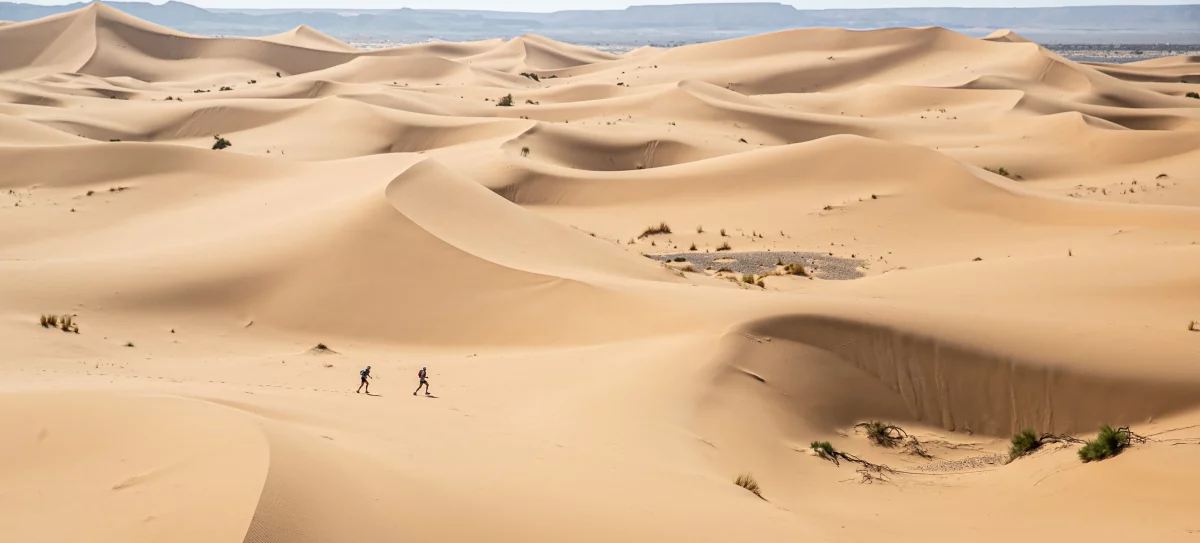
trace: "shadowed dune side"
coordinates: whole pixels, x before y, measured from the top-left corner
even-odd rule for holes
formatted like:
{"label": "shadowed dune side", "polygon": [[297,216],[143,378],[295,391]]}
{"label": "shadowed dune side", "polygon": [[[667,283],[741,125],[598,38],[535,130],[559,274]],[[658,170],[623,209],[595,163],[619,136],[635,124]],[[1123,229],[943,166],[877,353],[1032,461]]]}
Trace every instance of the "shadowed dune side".
{"label": "shadowed dune side", "polygon": [[529,159],[569,168],[593,171],[627,171],[673,165],[738,153],[745,150],[744,145],[733,141],[711,142],[698,135],[659,129],[656,134],[643,126],[613,133],[596,134],[588,130],[564,125],[540,123],[529,130],[504,144],[504,151],[519,155],[527,153]]}

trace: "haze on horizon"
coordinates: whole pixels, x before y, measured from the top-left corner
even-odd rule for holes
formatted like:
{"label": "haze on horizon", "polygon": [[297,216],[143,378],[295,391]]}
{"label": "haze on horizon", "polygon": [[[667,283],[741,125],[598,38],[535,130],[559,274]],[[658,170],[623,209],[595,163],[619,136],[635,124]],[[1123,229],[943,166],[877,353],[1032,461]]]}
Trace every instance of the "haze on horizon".
{"label": "haze on horizon", "polygon": [[[399,9],[403,8],[424,9],[460,9],[469,10],[547,12],[571,10],[620,9],[638,5],[672,5],[710,3],[763,3],[753,1],[725,0],[695,0],[675,2],[655,0],[626,1],[622,0],[577,0],[568,7],[555,0],[512,0],[501,5],[485,0],[415,0],[402,2],[393,0],[349,0],[341,3],[328,0],[289,0],[285,2],[274,0],[183,0],[187,3],[203,8],[224,9]],[[946,0],[817,0],[812,2],[779,2],[800,9],[867,9],[921,7],[962,7],[967,8],[1088,6],[1101,5],[1193,5],[1197,0],[1000,0],[978,1]],[[19,3],[42,5],[61,5],[78,3],[78,0],[27,0]]]}

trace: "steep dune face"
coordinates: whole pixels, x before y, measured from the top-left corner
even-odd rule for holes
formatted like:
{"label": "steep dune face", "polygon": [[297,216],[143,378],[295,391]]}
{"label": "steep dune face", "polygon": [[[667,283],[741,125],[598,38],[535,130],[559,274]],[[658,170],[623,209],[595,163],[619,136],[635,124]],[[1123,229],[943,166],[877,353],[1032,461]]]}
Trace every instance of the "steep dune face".
{"label": "steep dune face", "polygon": [[[534,36],[361,51],[307,26],[266,38],[210,39],[155,26],[98,3],[68,14],[0,27],[0,389],[0,541],[398,541],[835,541],[1012,540],[1012,517],[1050,538],[1177,540],[1193,528],[1194,447],[1200,442],[1200,274],[1200,100],[1185,98],[1198,76],[1194,57],[1115,65],[1071,62],[1007,31],[978,40],[938,28],[877,30],[800,29],[728,41],[615,55]],[[1129,426],[1139,437],[1117,457],[1081,466],[1075,450],[1102,425]],[[1057,435],[1031,455],[1008,462],[1008,439],[1025,428]],[[872,445],[858,423],[893,423],[914,439],[894,448]],[[812,450],[816,440],[852,456],[835,464]],[[754,475],[761,497],[730,483],[740,474]],[[430,371],[428,395],[410,391],[422,367]],[[370,386],[351,391],[371,364]]]}

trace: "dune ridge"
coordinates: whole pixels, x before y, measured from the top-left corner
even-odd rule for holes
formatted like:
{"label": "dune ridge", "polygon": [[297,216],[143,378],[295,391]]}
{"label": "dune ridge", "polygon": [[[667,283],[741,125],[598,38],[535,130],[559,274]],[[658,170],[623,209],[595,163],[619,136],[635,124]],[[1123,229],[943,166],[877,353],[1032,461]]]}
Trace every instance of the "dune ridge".
{"label": "dune ridge", "polygon": [[[718,42],[611,54],[532,35],[467,43],[423,43],[363,52],[308,26],[261,38],[214,38],[178,33],[97,4],[0,30],[0,341],[0,415],[10,446],[0,447],[0,539],[275,543],[336,540],[551,541],[1010,541],[1015,517],[1044,538],[1189,541],[1200,417],[1200,248],[1200,106],[1196,58],[1179,57],[1119,65],[1071,62],[1008,30],[978,40],[940,28],[800,29]],[[1023,429],[1090,440],[1101,425],[1126,426],[1145,438],[1111,459],[1081,465],[1070,440],[1008,459],[1008,439]],[[919,445],[873,446],[857,424],[875,420],[900,425]],[[813,440],[885,468],[859,470],[819,458]],[[431,370],[429,397],[410,391],[422,366]],[[374,371],[368,394],[351,391],[367,364]],[[759,481],[761,497],[732,484],[743,473]]]}

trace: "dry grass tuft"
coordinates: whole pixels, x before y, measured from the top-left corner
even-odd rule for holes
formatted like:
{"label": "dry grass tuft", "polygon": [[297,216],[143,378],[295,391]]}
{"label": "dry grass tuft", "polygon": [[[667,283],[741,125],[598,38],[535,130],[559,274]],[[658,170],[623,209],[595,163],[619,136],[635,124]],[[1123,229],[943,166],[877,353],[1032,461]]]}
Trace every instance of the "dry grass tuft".
{"label": "dry grass tuft", "polygon": [[765,499],[762,495],[760,486],[751,474],[747,473],[738,476],[733,483],[749,491],[761,499]]}
{"label": "dry grass tuft", "polygon": [[643,233],[638,238],[645,238],[652,235],[667,234],[671,234],[672,232],[670,227],[664,222],[660,222],[659,226],[653,226],[647,227]]}

